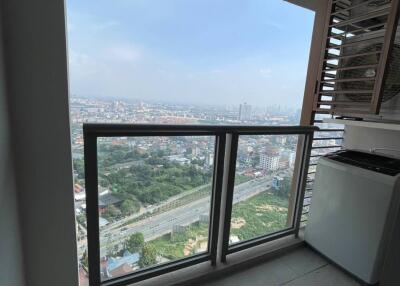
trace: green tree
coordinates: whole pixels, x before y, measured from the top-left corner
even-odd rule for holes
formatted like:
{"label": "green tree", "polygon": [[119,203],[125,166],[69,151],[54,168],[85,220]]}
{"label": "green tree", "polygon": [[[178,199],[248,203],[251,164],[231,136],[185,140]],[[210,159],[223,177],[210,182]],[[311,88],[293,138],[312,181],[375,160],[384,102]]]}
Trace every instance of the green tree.
{"label": "green tree", "polygon": [[83,265],[87,270],[88,266],[88,256],[86,248],[82,255],[81,260],[82,267]]}
{"label": "green tree", "polygon": [[73,167],[74,169],[77,173],[78,179],[83,179],[84,177],[84,160],[82,159],[78,159],[78,158],[73,160]]}
{"label": "green tree", "polygon": [[156,264],[157,260],[156,261],[157,256],[157,252],[155,247],[154,246],[154,245],[146,243],[143,248],[140,258],[138,263],[141,269],[142,268],[147,267]]}
{"label": "green tree", "polygon": [[129,200],[131,199],[126,199],[121,205],[120,210],[121,208],[122,215],[126,216],[134,213],[138,212],[140,207],[139,203],[137,201]]}
{"label": "green tree", "polygon": [[136,253],[141,251],[145,244],[144,237],[142,233],[138,232],[133,234],[126,240],[125,245],[125,249],[126,249],[132,253]]}
{"label": "green tree", "polygon": [[251,164],[253,168],[254,166],[254,168],[258,166],[260,163],[260,156],[258,153],[254,155],[252,155],[251,160]]}

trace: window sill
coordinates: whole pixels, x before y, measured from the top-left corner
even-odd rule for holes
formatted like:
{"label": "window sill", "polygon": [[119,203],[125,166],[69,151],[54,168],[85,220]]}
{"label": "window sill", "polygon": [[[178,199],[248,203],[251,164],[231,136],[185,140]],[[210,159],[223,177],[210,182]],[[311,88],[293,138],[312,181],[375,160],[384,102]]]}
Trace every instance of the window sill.
{"label": "window sill", "polygon": [[210,262],[206,262],[186,268],[143,281],[131,285],[138,285],[138,283],[142,286],[157,286],[161,285],[165,286],[172,285],[189,285],[195,282],[206,281],[211,278],[215,278],[249,267],[253,265],[267,260],[303,245],[305,243],[299,238],[295,238],[293,234],[289,236],[261,245],[235,253],[228,255],[226,264],[219,263],[215,266],[211,266]]}

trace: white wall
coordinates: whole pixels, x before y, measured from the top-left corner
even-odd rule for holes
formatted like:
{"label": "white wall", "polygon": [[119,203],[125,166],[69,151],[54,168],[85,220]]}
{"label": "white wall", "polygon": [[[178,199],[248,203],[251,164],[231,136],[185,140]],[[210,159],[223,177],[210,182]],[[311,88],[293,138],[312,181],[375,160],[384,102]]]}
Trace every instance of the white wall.
{"label": "white wall", "polygon": [[[0,228],[1,232],[0,239],[0,252],[1,256],[0,263],[0,285],[15,286],[22,286],[24,276],[22,264],[22,256],[19,224],[17,204],[17,195],[14,178],[13,162],[11,154],[8,115],[6,97],[5,80],[3,66],[4,66],[3,57],[2,45],[0,45]],[[1,23],[1,14],[0,17],[0,43],[2,42]]]}
{"label": "white wall", "polygon": [[344,147],[348,149],[354,149],[369,150],[372,148],[383,148],[394,149],[399,150],[399,152],[385,151],[378,151],[386,154],[400,157],[400,131],[394,131],[372,128],[352,126],[346,126],[345,128]]}
{"label": "white wall", "polygon": [[[20,218],[23,255],[26,285],[33,286],[78,286],[74,208],[71,151],[69,123],[67,69],[64,6],[63,0],[13,0],[1,2],[3,21],[4,51],[6,61],[7,89],[10,116],[11,136],[15,160],[16,185],[18,189],[18,203]],[[11,263],[2,253],[1,263]],[[0,274],[0,285],[12,285],[5,282]],[[5,219],[11,218],[10,211],[6,213]],[[1,227],[1,238],[5,232]],[[12,248],[13,242],[8,242]]]}

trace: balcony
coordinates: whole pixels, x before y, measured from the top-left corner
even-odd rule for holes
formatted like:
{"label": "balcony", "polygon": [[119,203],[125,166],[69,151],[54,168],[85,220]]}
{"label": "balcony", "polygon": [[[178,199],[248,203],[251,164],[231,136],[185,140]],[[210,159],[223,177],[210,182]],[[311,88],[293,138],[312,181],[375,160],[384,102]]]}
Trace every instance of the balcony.
{"label": "balcony", "polygon": [[[295,237],[299,235],[310,153],[312,148],[313,133],[318,127],[300,126],[275,127],[263,126],[225,126],[84,124],[88,249],[88,261],[90,285],[125,285],[195,265],[206,264],[216,267],[228,262],[238,253],[267,245],[271,242],[287,237]],[[111,212],[113,204],[119,204],[118,209],[129,208],[119,213]],[[120,161],[113,161],[118,152]]]}

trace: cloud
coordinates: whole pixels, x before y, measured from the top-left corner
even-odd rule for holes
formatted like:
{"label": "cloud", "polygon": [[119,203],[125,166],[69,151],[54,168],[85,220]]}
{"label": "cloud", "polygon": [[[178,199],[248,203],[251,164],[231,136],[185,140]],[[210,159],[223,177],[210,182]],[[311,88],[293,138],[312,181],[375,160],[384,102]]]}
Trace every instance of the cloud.
{"label": "cloud", "polygon": [[117,26],[120,24],[117,21],[111,20],[110,21],[94,23],[92,24],[92,28],[93,30],[98,32],[99,31],[103,31]]}
{"label": "cloud", "polygon": [[88,54],[76,52],[75,50],[69,49],[69,63],[70,75],[74,78],[80,78],[85,81],[89,75],[89,77],[99,73],[99,71],[104,70],[104,65],[99,61]]}
{"label": "cloud", "polygon": [[259,74],[264,78],[270,78],[272,74],[272,70],[269,68],[263,68],[259,70]]}
{"label": "cloud", "polygon": [[142,56],[142,54],[139,50],[139,49],[134,46],[129,44],[130,45],[114,45],[109,47],[105,49],[105,56],[109,59],[113,61],[120,61],[124,62],[131,63],[138,61]]}
{"label": "cloud", "polygon": [[266,21],[266,24],[269,26],[278,30],[284,30],[284,29],[283,25],[277,22],[273,21]]}
{"label": "cloud", "polygon": [[105,31],[118,26],[121,24],[119,22],[113,19],[103,19],[99,18],[96,14],[88,13],[83,13],[80,11],[74,11],[69,9],[67,16],[67,25],[68,33],[72,33],[71,32],[82,35],[89,33],[96,33]]}
{"label": "cloud", "polygon": [[209,72],[213,75],[222,75],[224,72],[224,70],[220,69],[214,69]]}

